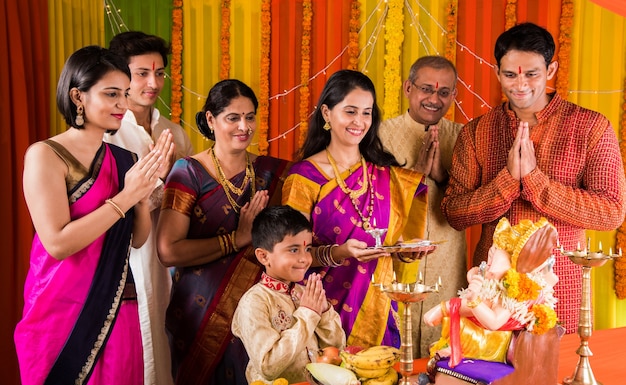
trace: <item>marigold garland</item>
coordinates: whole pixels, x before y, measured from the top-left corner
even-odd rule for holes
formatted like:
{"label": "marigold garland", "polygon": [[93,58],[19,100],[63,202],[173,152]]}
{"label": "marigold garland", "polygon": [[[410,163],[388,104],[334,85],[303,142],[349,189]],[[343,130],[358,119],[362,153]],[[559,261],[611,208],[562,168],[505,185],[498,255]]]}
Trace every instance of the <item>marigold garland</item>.
{"label": "marigold garland", "polygon": [[261,34],[259,88],[259,104],[257,112],[258,124],[258,149],[260,155],[267,155],[269,144],[267,139],[269,126],[268,120],[269,116],[269,79],[270,57],[271,25],[271,0],[262,0],[261,7]]}
{"label": "marigold garland", "polygon": [[359,44],[359,40],[358,35],[360,27],[360,2],[357,0],[351,0],[351,9],[349,27],[348,57],[348,64],[347,68],[353,70],[357,70],[360,50]]}
{"label": "marigold garland", "polygon": [[556,91],[563,99],[567,99],[569,86],[569,71],[570,61],[571,41],[574,12],[574,7],[573,0],[562,0],[559,32],[559,44],[558,61],[559,65],[556,76]]}
{"label": "marigold garland", "polygon": [[503,284],[506,290],[506,295],[520,302],[536,299],[541,291],[541,286],[531,279],[525,274],[521,274],[513,269],[509,269],[503,278]]}
{"label": "marigold garland", "polygon": [[517,11],[517,0],[507,0],[505,7],[505,31],[511,28],[516,25],[517,19],[516,15]]}
{"label": "marigold garland", "polygon": [[[614,259],[614,270],[615,292],[618,299],[626,299],[626,258],[623,257]],[[620,127],[620,143],[619,143],[621,155],[625,166],[626,166],[626,80],[625,78],[623,95],[624,101]],[[616,245],[619,250],[626,249],[626,221],[617,229],[616,238]]]}
{"label": "marigold garland", "polygon": [[404,37],[403,28],[404,15],[403,10],[404,0],[388,0],[388,10],[385,25],[385,51],[384,60],[385,64],[384,81],[384,101],[383,110],[385,119],[395,116],[399,114],[399,106],[400,96],[398,90],[400,90],[402,82],[400,74],[400,67],[401,49]]}
{"label": "marigold garland", "polygon": [[544,304],[535,304],[530,307],[530,311],[534,314],[535,318],[533,327],[528,329],[534,334],[542,334],[553,328],[556,324],[557,320],[557,316],[555,311],[550,307]]}
{"label": "marigold garland", "polygon": [[220,44],[221,59],[220,74],[220,80],[229,78],[230,68],[230,56],[229,52],[230,44],[230,28],[231,24],[230,19],[230,8],[231,4],[230,0],[223,0],[221,7],[221,17]]}
{"label": "marigold garland", "polygon": [[298,142],[298,148],[301,148],[304,142],[308,128],[308,118],[310,99],[310,91],[308,86],[309,82],[310,68],[310,47],[312,20],[313,13],[311,0],[303,0],[302,5],[302,28],[301,51],[301,86],[299,90],[300,94],[300,108],[299,112],[300,124],[300,134]]}
{"label": "marigold garland", "polygon": [[[457,29],[457,20],[458,0],[450,0],[446,8],[446,28],[445,49],[444,53],[445,57],[453,63],[456,63],[456,51]],[[454,121],[454,108],[449,108],[445,116],[447,120]]]}
{"label": "marigold garland", "polygon": [[174,0],[172,14],[172,40],[171,47],[172,51],[171,66],[171,120],[179,125],[182,112],[182,62],[183,38],[183,0]]}

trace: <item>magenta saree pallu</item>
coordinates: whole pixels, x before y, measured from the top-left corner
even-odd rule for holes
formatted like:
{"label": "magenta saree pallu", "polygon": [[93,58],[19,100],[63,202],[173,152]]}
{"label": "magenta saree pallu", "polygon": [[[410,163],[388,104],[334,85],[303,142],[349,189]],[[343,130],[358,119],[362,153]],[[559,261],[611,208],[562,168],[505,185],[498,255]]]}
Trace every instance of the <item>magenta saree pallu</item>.
{"label": "magenta saree pallu", "polygon": [[[373,290],[371,285],[372,275],[379,282],[391,282],[393,266],[390,256],[362,263],[351,258],[344,261],[343,265],[338,267],[317,267],[309,270],[322,274],[327,297],[340,315],[349,345],[368,346],[382,344],[393,346],[400,346],[399,330],[395,317],[398,305],[378,290]],[[349,196],[341,190],[334,179],[330,179],[313,163],[305,161],[293,165],[285,185],[282,202],[310,215],[314,233],[314,245],[342,244],[349,238],[365,241],[369,246],[375,246],[375,239],[362,228],[363,219],[357,212]],[[424,191],[424,187],[417,189],[422,175],[405,170],[387,167],[377,167],[368,162],[367,167],[374,190],[373,208],[370,220],[372,227],[388,229],[384,241],[385,246],[394,244],[406,230],[407,219],[414,197]],[[347,186],[354,190],[359,188],[364,170],[360,168],[351,173],[347,171],[342,174]],[[367,215],[370,202],[370,192],[366,191],[358,200],[357,206],[363,215]]]}
{"label": "magenta saree pallu", "polygon": [[[223,257],[216,261],[200,266],[175,268],[171,299],[166,316],[166,326],[172,350],[172,369],[176,384],[246,384],[245,371],[248,359],[241,341],[233,337],[230,328],[233,314],[239,299],[259,278],[262,268],[256,261],[250,246],[237,252]],[[192,239],[207,238],[237,230],[238,215],[232,208],[225,195],[222,187],[206,170],[203,165],[193,158],[187,157],[176,162],[167,180],[163,209],[173,209],[190,216],[188,237]],[[254,162],[256,190],[268,190],[270,198],[268,205],[279,204],[283,177],[289,165],[287,161],[259,155]],[[235,201],[242,206],[249,201],[251,192],[249,188]],[[236,186],[241,186],[245,173],[241,172],[230,180]]]}
{"label": "magenta saree pallu", "polygon": [[[128,272],[128,256],[134,214],[131,209],[124,219],[120,219],[112,228],[89,245],[75,254],[61,261],[54,259],[45,249],[36,234],[32,244],[30,268],[25,285],[25,303],[23,317],[16,327],[15,340],[23,384],[82,384],[87,382],[97,363],[114,326]],[[105,200],[115,195],[123,186],[125,173],[131,167],[135,160],[131,153],[114,146],[103,145],[94,159],[89,175],[68,191],[71,219],[80,218],[103,205]]]}

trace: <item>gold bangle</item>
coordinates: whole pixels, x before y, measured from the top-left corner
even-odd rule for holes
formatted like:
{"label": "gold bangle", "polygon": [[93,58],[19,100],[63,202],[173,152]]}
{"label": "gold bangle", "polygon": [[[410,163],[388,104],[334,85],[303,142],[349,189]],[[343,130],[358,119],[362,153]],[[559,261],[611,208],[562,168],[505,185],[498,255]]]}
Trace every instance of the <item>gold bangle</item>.
{"label": "gold bangle", "polygon": [[125,218],[125,214],[123,210],[111,199],[108,199],[104,202],[112,206],[122,219]]}
{"label": "gold bangle", "polygon": [[236,231],[232,231],[234,232],[230,233],[231,238],[232,242],[232,247],[234,252],[238,252],[239,250],[239,249],[236,244]]}
{"label": "gold bangle", "polygon": [[466,302],[467,307],[472,308],[472,309],[477,307],[481,302],[482,304],[482,300],[480,296],[476,296],[473,300],[469,301]]}

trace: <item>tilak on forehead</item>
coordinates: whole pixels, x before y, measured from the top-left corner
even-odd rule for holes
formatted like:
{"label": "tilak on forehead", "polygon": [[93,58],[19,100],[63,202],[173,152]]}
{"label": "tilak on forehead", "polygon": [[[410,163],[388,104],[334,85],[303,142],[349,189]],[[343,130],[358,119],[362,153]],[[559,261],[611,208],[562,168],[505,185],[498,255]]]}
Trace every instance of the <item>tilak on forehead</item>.
{"label": "tilak on forehead", "polygon": [[436,82],[435,90],[436,89],[438,89],[438,82]]}
{"label": "tilak on forehead", "polygon": [[521,66],[518,66],[518,73],[521,74],[522,72]]}
{"label": "tilak on forehead", "polygon": [[153,72],[155,69],[155,63],[153,60],[152,67]]}

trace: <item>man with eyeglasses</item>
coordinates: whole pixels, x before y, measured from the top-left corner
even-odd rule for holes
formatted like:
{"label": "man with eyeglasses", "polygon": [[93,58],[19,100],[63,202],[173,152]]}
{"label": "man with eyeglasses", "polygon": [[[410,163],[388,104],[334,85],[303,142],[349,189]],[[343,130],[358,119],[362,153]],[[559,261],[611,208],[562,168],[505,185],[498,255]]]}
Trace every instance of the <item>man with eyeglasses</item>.
{"label": "man with eyeglasses", "polygon": [[423,173],[428,187],[428,214],[426,236],[430,241],[443,241],[434,252],[423,259],[419,264],[426,283],[432,283],[440,276],[445,284],[438,296],[430,296],[423,302],[414,305],[413,318],[414,345],[420,357],[429,356],[429,345],[438,340],[441,333],[440,327],[426,326],[422,320],[422,313],[439,304],[441,298],[450,298],[457,295],[457,291],[467,285],[466,274],[467,264],[465,232],[452,229],[441,212],[440,205],[448,182],[448,171],[451,166],[453,148],[462,125],[443,118],[456,97],[457,72],[453,64],[443,56],[423,56],[413,63],[410,69],[408,79],[403,82],[403,91],[408,100],[409,108],[404,114],[387,120],[381,124],[379,135],[386,149],[394,155],[400,164]]}

